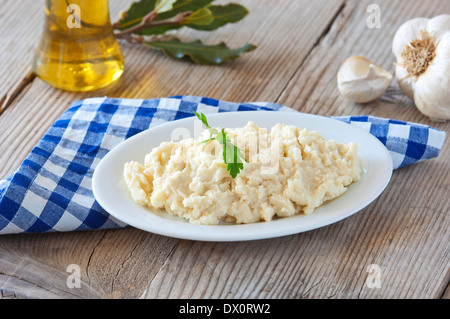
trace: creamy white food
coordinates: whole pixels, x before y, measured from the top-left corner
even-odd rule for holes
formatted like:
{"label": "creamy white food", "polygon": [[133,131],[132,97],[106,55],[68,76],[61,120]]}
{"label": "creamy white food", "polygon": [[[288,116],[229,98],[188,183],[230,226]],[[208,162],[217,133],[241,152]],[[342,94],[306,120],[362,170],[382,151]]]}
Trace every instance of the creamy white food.
{"label": "creamy white food", "polygon": [[249,122],[245,127],[226,130],[232,142],[242,150],[247,160],[244,167],[236,177],[232,178],[226,168],[222,154],[222,145],[215,140],[205,143],[198,143],[210,136],[207,131],[198,139],[186,139],[176,142],[165,142],[150,151],[145,157],[144,164],[133,161],[126,163],[124,167],[124,177],[132,197],[139,204],[160,210],[164,210],[170,214],[184,218],[194,223],[211,225],[226,222],[242,224],[263,221],[270,221],[275,217],[286,217],[298,214],[310,214],[325,202],[343,194],[351,183],[359,181],[361,176],[361,169],[357,154],[357,143],[346,144],[324,139],[319,133],[289,125],[278,124],[268,130]]}

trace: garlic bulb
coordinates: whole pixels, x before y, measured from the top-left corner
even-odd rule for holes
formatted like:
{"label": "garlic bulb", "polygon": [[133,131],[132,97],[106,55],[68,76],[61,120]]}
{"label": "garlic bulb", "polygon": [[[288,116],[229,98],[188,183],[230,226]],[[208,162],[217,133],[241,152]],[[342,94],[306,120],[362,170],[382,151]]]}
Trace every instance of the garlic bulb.
{"label": "garlic bulb", "polygon": [[414,100],[416,107],[425,115],[429,117],[433,120],[445,120],[450,119],[450,14],[437,16],[431,19],[421,18],[416,18],[408,21],[399,27],[394,37],[393,44],[393,52],[397,60],[396,67],[396,77],[400,87],[407,96]]}
{"label": "garlic bulb", "polygon": [[344,61],[339,70],[337,76],[338,88],[341,94],[349,100],[356,103],[366,103],[374,100],[381,96],[385,92],[392,80],[393,75],[381,67],[366,58],[362,56],[352,56]]}

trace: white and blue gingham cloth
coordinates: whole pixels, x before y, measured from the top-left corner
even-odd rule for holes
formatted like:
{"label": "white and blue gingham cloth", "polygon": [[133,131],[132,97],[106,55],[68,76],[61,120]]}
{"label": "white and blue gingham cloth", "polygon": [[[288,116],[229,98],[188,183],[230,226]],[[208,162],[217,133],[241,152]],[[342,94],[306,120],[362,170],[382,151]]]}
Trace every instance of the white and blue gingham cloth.
{"label": "white and blue gingham cloth", "polygon": [[[175,96],[169,98],[139,99],[91,98],[75,102],[53,125],[26,158],[16,172],[4,180],[0,180],[0,234],[56,232],[126,227],[103,210],[95,200],[92,191],[91,180],[94,169],[101,159],[115,146],[124,140],[146,129],[171,121],[192,116],[194,111],[207,114],[219,112],[259,110],[282,111],[293,109],[271,103],[234,103],[196,96]],[[394,169],[438,156],[445,138],[445,132],[423,125],[367,116],[336,117],[336,118],[369,131],[385,144],[392,156]]]}

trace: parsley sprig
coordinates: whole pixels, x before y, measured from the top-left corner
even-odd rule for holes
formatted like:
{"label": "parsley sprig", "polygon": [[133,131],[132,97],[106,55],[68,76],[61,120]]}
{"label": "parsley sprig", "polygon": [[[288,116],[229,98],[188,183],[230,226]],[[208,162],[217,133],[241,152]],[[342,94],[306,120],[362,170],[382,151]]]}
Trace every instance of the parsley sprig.
{"label": "parsley sprig", "polygon": [[202,141],[201,143],[206,143],[215,140],[223,145],[223,159],[225,164],[227,164],[227,170],[234,179],[243,168],[245,159],[240,149],[232,143],[224,129],[220,131],[214,128],[211,128],[207,120],[205,114],[201,113],[194,112],[195,114],[209,130],[210,136],[208,139]]}

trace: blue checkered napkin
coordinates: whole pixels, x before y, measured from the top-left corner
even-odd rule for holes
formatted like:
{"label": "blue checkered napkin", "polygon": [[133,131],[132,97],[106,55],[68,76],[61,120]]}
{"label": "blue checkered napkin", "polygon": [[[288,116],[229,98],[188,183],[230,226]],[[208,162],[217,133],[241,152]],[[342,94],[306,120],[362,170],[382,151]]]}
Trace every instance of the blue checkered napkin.
{"label": "blue checkered napkin", "polygon": [[[101,159],[115,146],[124,140],[146,129],[174,120],[192,116],[194,111],[208,113],[257,110],[284,111],[293,110],[286,107],[271,103],[234,103],[193,96],[176,96],[169,98],[159,98],[147,100],[102,98],[92,98],[75,102],[53,125],[26,158],[17,171],[4,180],[0,181],[0,234],[51,232],[115,228],[127,226],[109,215],[98,205],[93,196],[91,182],[93,171]],[[424,159],[437,156],[444,140],[445,133],[421,125],[367,117],[344,117],[339,119],[366,129],[379,138],[392,151],[395,167],[411,164]]]}
{"label": "blue checkered napkin", "polygon": [[343,117],[335,117],[335,118],[359,127],[369,132],[380,140],[386,147],[389,151],[392,158],[394,170],[420,161],[437,157],[443,145],[445,139],[446,133],[422,124],[413,123],[381,118],[370,116],[347,116]]}
{"label": "blue checkered napkin", "polygon": [[129,99],[93,98],[76,102],[57,120],[24,161],[16,172],[0,183],[0,234],[84,230],[123,227],[122,223],[114,219],[101,208],[95,200],[92,193],[91,180],[94,169],[101,159],[115,146],[124,140],[146,129],[171,121],[192,116],[194,111],[206,113],[257,110],[278,110],[287,108],[269,103],[260,103],[259,105],[231,103],[201,97],[183,96],[147,100]]}

